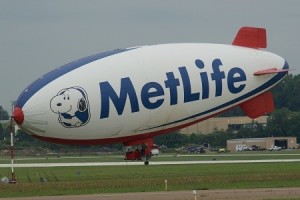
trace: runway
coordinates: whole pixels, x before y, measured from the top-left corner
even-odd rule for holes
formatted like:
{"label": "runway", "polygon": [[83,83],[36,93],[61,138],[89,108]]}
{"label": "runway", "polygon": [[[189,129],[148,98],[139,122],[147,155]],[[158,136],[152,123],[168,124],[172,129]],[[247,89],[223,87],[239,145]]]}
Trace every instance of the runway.
{"label": "runway", "polygon": [[[30,163],[18,164],[14,164],[14,167],[18,168],[18,167],[22,168],[39,167],[66,167],[75,166],[73,167],[82,166],[129,166],[144,165],[143,161],[139,162],[135,162],[127,161],[129,162],[122,161],[124,162],[91,162],[69,163]],[[156,161],[150,161],[150,165],[177,165],[198,164],[223,164],[244,163],[270,163],[291,162],[300,162],[300,159],[267,159],[263,160],[236,160],[216,161],[218,160],[212,161]],[[6,168],[11,167],[11,164],[0,164],[0,168]]]}

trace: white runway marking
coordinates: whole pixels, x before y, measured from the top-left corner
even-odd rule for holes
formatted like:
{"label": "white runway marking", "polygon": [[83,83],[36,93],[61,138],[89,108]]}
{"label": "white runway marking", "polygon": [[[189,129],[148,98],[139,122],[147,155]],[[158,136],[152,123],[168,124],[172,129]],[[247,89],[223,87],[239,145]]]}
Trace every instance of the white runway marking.
{"label": "white runway marking", "polygon": [[[150,165],[173,165],[194,164],[222,164],[243,163],[269,163],[290,162],[300,162],[300,159],[268,159],[264,160],[239,160],[217,161],[162,161],[158,162],[154,161],[150,161]],[[144,163],[142,162],[84,162],[82,163],[34,163],[18,164],[14,164],[14,167],[22,167],[26,168],[35,167],[55,167],[86,166],[127,166],[140,165],[144,165]],[[11,164],[0,164],[0,168],[6,168],[11,167]]]}

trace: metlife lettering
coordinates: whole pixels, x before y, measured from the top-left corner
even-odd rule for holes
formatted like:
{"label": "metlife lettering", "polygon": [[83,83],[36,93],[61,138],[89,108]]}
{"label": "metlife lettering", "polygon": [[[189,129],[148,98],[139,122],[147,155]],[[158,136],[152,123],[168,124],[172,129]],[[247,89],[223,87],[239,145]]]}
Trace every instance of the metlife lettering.
{"label": "metlife lettering", "polygon": [[[140,101],[146,109],[152,110],[156,109],[163,105],[165,98],[165,90],[169,90],[170,106],[178,104],[178,87],[182,87],[184,92],[183,101],[185,103],[196,101],[203,99],[208,99],[210,96],[210,87],[215,87],[215,92],[214,97],[222,96],[223,90],[223,79],[227,79],[227,87],[230,92],[234,94],[241,92],[247,84],[243,83],[247,80],[245,72],[240,67],[234,67],[229,70],[227,76],[222,69],[225,68],[220,59],[214,59],[212,62],[212,73],[209,74],[205,71],[200,72],[199,77],[199,87],[195,88],[195,83],[192,87],[188,69],[184,66],[178,68],[180,76],[176,77],[173,72],[166,72],[166,78],[163,85],[157,82],[149,82],[144,84],[140,93],[141,97],[138,97],[133,83],[129,77],[121,78],[121,82],[120,91],[116,92],[108,81],[103,82],[99,82],[101,99],[101,108],[100,119],[108,118],[110,111],[110,101],[113,104],[118,115],[122,115],[124,110],[127,99],[130,101],[131,113],[140,112]],[[195,64],[200,70],[205,68],[204,62],[199,59],[195,60]],[[197,92],[192,91],[196,89]]]}

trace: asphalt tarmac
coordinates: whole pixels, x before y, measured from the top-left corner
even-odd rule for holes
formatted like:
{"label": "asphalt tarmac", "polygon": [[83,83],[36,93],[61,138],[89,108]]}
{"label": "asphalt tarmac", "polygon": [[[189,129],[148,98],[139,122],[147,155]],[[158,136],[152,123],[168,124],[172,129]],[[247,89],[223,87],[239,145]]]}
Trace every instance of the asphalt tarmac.
{"label": "asphalt tarmac", "polygon": [[[167,165],[198,164],[218,164],[225,163],[223,164],[232,163],[268,163],[289,162],[299,162],[300,160],[300,159],[266,159],[264,160],[236,160],[216,161],[218,160],[212,161],[157,161],[159,162],[154,161],[150,161],[150,165]],[[144,165],[144,163],[142,162],[122,161],[124,162],[93,162],[71,163],[34,163],[18,164],[14,164],[14,167],[44,167],[48,167],[79,166],[116,166],[137,165]],[[7,168],[11,167],[11,164],[0,164],[0,168]]]}

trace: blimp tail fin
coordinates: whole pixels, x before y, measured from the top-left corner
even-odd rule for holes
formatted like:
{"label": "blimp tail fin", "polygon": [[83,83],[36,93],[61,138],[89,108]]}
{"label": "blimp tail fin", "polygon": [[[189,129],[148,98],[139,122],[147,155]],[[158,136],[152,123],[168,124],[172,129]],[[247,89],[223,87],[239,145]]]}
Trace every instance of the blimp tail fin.
{"label": "blimp tail fin", "polygon": [[262,94],[241,104],[240,105],[241,108],[247,116],[253,119],[254,119],[263,115],[265,115],[273,111],[274,111],[274,105],[273,96],[271,92],[266,92]]}
{"label": "blimp tail fin", "polygon": [[267,46],[266,31],[267,30],[263,28],[251,27],[242,27],[238,32],[232,44],[238,46],[248,47],[253,48],[266,48]]}

